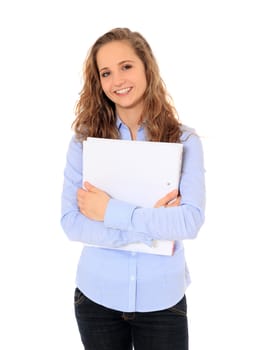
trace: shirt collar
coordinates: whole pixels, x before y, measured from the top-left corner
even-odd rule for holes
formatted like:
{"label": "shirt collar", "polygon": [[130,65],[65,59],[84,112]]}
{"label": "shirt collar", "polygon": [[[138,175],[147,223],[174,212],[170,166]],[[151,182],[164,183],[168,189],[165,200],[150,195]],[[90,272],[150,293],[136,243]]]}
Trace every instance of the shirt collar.
{"label": "shirt collar", "polygon": [[119,116],[116,116],[116,125],[118,129],[119,130],[120,130],[122,123],[121,118],[120,120]]}
{"label": "shirt collar", "polygon": [[[124,124],[118,115],[116,117],[116,125],[118,129],[119,131],[120,129],[123,124]],[[146,121],[142,122],[139,128],[140,129],[145,127]]]}

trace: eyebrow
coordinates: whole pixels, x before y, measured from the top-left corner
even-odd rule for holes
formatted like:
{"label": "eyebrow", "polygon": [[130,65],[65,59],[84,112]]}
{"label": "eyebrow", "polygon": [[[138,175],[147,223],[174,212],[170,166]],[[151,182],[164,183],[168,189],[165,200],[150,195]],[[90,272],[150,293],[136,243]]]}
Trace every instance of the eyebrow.
{"label": "eyebrow", "polygon": [[[121,61],[117,64],[120,65],[121,65],[125,63],[132,63],[135,61],[133,60],[124,60],[122,61]],[[99,72],[104,71],[102,70],[107,70],[110,68],[108,67],[104,67],[100,69]]]}

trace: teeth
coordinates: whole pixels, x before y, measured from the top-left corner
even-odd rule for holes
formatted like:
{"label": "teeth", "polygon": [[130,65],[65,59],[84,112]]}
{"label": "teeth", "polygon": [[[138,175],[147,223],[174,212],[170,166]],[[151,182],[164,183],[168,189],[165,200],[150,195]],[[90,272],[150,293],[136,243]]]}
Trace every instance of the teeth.
{"label": "teeth", "polygon": [[124,94],[130,91],[131,88],[124,88],[126,89],[117,90],[116,93],[119,94]]}

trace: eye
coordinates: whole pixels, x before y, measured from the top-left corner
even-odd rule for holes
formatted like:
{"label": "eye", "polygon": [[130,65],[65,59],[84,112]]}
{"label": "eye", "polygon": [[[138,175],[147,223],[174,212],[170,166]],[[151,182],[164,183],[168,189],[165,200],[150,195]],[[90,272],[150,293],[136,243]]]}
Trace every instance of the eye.
{"label": "eye", "polygon": [[122,67],[123,70],[128,70],[132,68],[132,65],[130,64],[124,64]]}
{"label": "eye", "polygon": [[100,74],[101,78],[105,78],[109,76],[110,74],[110,72],[109,71],[105,71]]}

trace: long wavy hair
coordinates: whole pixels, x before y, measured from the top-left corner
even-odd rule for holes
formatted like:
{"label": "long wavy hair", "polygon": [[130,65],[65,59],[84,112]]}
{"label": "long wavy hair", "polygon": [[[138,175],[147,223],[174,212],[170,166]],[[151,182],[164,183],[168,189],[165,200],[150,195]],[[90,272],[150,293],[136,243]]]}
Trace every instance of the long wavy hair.
{"label": "long wavy hair", "polygon": [[102,46],[113,41],[127,41],[144,65],[147,83],[147,87],[144,96],[144,105],[140,120],[144,123],[146,130],[146,137],[148,141],[171,142],[180,142],[181,132],[181,125],[175,108],[172,99],[168,93],[159,72],[159,68],[150,46],[143,36],[137,32],[133,32],[127,28],[115,28],[98,38],[94,44],[89,50],[88,54],[83,66],[83,86],[75,110],[76,118],[73,123],[72,126],[78,140],[85,140],[88,136],[92,137],[111,138],[116,139],[121,137],[116,125],[115,105],[104,93],[101,86],[97,63],[97,53]]}

